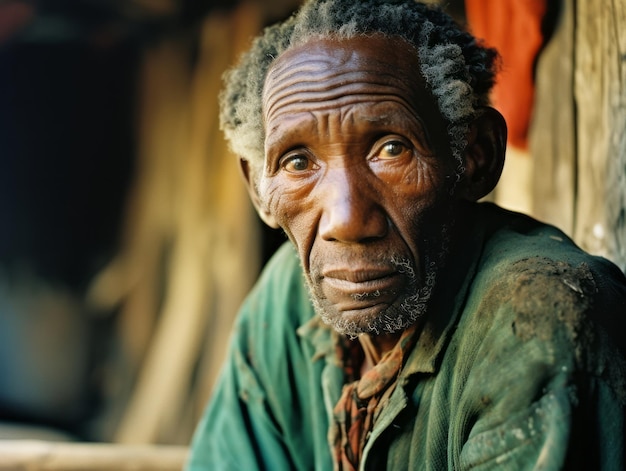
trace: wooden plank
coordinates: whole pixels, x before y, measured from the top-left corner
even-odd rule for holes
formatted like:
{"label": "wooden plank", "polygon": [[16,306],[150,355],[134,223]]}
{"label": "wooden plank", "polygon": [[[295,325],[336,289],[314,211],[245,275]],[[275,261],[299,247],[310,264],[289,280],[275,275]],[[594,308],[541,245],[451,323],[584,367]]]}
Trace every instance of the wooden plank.
{"label": "wooden plank", "polygon": [[188,451],[187,447],[171,446],[127,446],[98,443],[94,444],[84,444],[38,441],[0,441],[0,471],[144,471],[181,471],[187,457]]}
{"label": "wooden plank", "polygon": [[[161,122],[170,124],[175,132],[151,133],[147,142],[160,142],[172,148],[166,164],[154,167],[169,182],[162,188],[170,199],[165,205],[171,209],[167,223],[171,238],[161,307],[156,328],[132,397],[114,440],[119,443],[159,443],[188,442],[198,417],[189,413],[190,396],[196,395],[195,387],[209,391],[221,364],[225,347],[237,309],[257,274],[260,247],[252,208],[241,180],[235,158],[228,151],[218,128],[217,101],[222,72],[238,53],[235,49],[242,37],[249,38],[260,29],[260,15],[245,5],[230,13],[217,13],[206,19],[194,69],[188,69],[187,53],[192,49],[186,42],[175,43],[154,52],[152,59],[162,68],[158,75],[173,75],[179,79],[162,90]],[[194,385],[192,380],[201,357],[206,357],[208,352],[212,364],[203,366],[200,379]]]}
{"label": "wooden plank", "polygon": [[577,4],[576,21],[576,50],[575,97],[577,104],[577,124],[579,167],[575,237],[585,249],[605,256],[617,262],[622,268],[626,268],[626,223],[624,213],[626,206],[626,1],[579,0]]}
{"label": "wooden plank", "polygon": [[607,229],[605,208],[606,186],[605,170],[609,148],[607,138],[612,126],[607,125],[606,106],[606,73],[605,64],[610,51],[606,42],[607,37],[602,30],[605,25],[602,11],[595,12],[594,0],[577,1],[576,33],[575,38],[576,43],[575,96],[578,107],[577,124],[579,161],[579,176],[577,190],[577,205],[575,231],[575,237],[586,250],[605,255],[604,235]]}
{"label": "wooden plank", "polygon": [[[151,94],[144,98],[144,119],[141,142],[142,168],[138,178],[137,207],[138,218],[131,222],[131,243],[127,256],[127,263],[142,273],[138,276],[147,282],[131,292],[124,314],[123,336],[130,339],[139,334],[150,342],[145,359],[139,371],[136,385],[113,441],[124,443],[154,443],[164,416],[174,404],[163,404],[172,397],[171,386],[165,382],[165,378],[180,383],[181,366],[180,358],[187,355],[187,350],[197,343],[202,329],[195,325],[203,275],[195,264],[186,261],[202,258],[202,254],[196,240],[189,240],[190,234],[187,226],[180,228],[180,220],[188,220],[197,203],[192,199],[194,187],[193,182],[182,185],[182,170],[189,164],[186,146],[188,124],[186,87],[189,81],[186,60],[188,44],[180,40],[163,42],[146,53],[144,71],[144,92]],[[142,311],[130,309],[139,307],[136,301],[147,298],[149,300],[163,299],[163,303],[145,304],[155,310],[138,317]],[[163,343],[172,340],[171,334],[175,337],[170,356],[163,353]],[[179,322],[172,320],[171,309],[180,309]],[[163,379],[154,379],[158,362]],[[150,316],[155,320],[154,329],[146,322]],[[146,327],[155,334],[146,337]],[[157,292],[160,284],[163,292]],[[194,255],[189,250],[198,250]],[[147,389],[152,389],[152,394],[148,394]],[[182,373],[187,371],[183,364]]]}
{"label": "wooden plank", "polygon": [[555,33],[541,54],[537,65],[535,101],[529,139],[530,152],[534,161],[532,182],[532,215],[542,220],[556,225],[571,236],[574,232],[574,221],[576,194],[576,160],[575,109],[573,97],[574,43],[574,2],[566,1],[557,24]]}
{"label": "wooden plank", "polygon": [[[189,403],[193,408],[192,415],[194,422],[198,420],[205,407],[222,366],[235,315],[242,301],[256,280],[260,269],[260,254],[261,242],[260,227],[241,177],[237,159],[230,151],[216,121],[208,137],[210,141],[210,152],[216,165],[214,170],[220,177],[216,179],[214,193],[215,218],[214,227],[215,235],[211,249],[211,278],[214,284],[211,324],[205,335],[203,348],[199,360],[197,382],[194,386]],[[263,21],[263,7],[255,3],[243,2],[230,18],[227,30],[221,32],[213,25],[206,23],[203,34],[203,48],[205,57],[214,59],[205,64],[204,70],[199,72],[200,77],[216,77],[220,79],[209,88],[201,81],[198,86],[212,94],[204,102],[217,111],[217,94],[222,85],[221,74],[215,74],[216,69],[223,70],[232,64],[249,45],[252,37],[261,29]],[[224,37],[231,37],[231,48],[228,55],[222,55],[219,63],[215,61],[218,50],[223,49]]]}

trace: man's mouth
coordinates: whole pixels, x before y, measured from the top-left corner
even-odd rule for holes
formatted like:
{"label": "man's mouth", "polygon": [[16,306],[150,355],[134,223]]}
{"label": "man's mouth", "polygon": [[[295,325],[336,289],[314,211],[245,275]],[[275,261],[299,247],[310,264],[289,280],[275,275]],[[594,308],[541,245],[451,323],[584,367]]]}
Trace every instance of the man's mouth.
{"label": "man's mouth", "polygon": [[362,309],[377,304],[391,304],[405,284],[405,278],[397,270],[381,269],[342,269],[338,270],[327,270],[321,280],[321,287],[326,298],[342,310]]}
{"label": "man's mouth", "polygon": [[364,271],[333,271],[323,276],[323,281],[334,289],[349,292],[366,292],[386,290],[389,286],[394,284],[394,279],[398,276],[398,272]]}

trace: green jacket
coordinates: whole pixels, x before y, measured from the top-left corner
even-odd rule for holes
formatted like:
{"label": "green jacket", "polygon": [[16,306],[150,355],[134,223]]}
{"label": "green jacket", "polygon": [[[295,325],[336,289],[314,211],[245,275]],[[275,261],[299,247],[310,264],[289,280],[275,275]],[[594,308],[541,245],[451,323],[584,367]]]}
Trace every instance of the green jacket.
{"label": "green jacket", "polygon": [[[447,278],[439,280],[426,323],[390,397],[367,442],[361,469],[418,470],[557,469],[624,470],[625,367],[623,343],[626,308],[626,280],[618,268],[603,258],[589,256],[575,246],[562,232],[526,217],[484,203],[475,207],[475,228],[462,250],[447,267]],[[343,370],[335,354],[336,334],[315,317],[302,278],[300,263],[291,245],[284,245],[271,260],[241,310],[221,377],[205,414],[196,431],[187,470],[331,470],[333,466],[327,438],[329,420],[343,384]]]}

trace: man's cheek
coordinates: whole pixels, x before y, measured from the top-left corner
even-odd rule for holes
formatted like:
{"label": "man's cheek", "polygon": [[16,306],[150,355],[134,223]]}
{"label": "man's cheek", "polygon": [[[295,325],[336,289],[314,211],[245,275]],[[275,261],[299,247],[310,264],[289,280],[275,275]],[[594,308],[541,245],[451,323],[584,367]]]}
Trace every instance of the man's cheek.
{"label": "man's cheek", "polygon": [[259,196],[264,207],[276,220],[281,227],[283,226],[283,221],[285,217],[283,208],[284,206],[285,195],[277,189],[275,185],[268,183],[266,179],[262,179],[259,185]]}
{"label": "man's cheek", "polygon": [[293,231],[295,225],[301,224],[301,219],[310,219],[314,209],[311,204],[310,198],[307,197],[307,193],[298,188],[295,184],[287,186],[274,184],[275,185],[268,185],[265,199],[268,209],[274,216],[283,229]]}

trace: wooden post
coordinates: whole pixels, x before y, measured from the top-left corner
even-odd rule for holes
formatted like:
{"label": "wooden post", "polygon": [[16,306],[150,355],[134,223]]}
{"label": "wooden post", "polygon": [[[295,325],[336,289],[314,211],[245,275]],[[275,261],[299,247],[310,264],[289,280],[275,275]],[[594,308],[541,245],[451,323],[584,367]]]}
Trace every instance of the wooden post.
{"label": "wooden post", "polygon": [[530,152],[534,162],[532,182],[532,214],[541,220],[554,224],[573,237],[576,199],[576,165],[575,105],[573,96],[574,44],[574,7],[569,1],[563,7],[553,36],[539,57],[536,76],[535,102],[529,137]]}
{"label": "wooden post", "polygon": [[575,89],[575,98],[577,105],[577,127],[579,164],[577,194],[577,213],[574,236],[588,250],[611,258],[625,269],[626,265],[626,11],[626,1],[578,0],[576,4]]}
{"label": "wooden post", "polygon": [[[150,178],[150,172],[158,174],[162,186],[145,188],[143,207],[136,210],[157,214],[161,209],[164,219],[151,228],[162,231],[160,245],[166,264],[162,273],[159,311],[135,388],[113,441],[122,443],[188,443],[198,418],[189,407],[197,404],[199,395],[203,407],[222,363],[233,320],[240,304],[258,274],[260,253],[257,221],[239,173],[236,159],[229,151],[219,130],[217,98],[224,69],[236,58],[240,47],[260,29],[260,14],[253,6],[245,3],[232,13],[216,13],[209,16],[203,26],[197,61],[193,68],[189,67],[190,43],[174,41],[152,51],[147,58],[145,81],[155,93],[146,97],[147,131],[143,137],[147,175],[140,178]],[[134,226],[151,241],[145,226]],[[134,246],[135,252],[141,254],[143,246]],[[132,338],[133,330],[127,330],[126,336]],[[130,318],[136,314],[129,311],[124,314]],[[164,77],[171,77],[167,83],[161,83]]]}
{"label": "wooden post", "polygon": [[581,246],[592,253],[605,256],[626,270],[626,36],[626,0],[616,0],[608,3],[601,0],[571,0],[562,2],[561,17],[554,36],[540,58],[537,71],[537,90],[531,138],[531,151],[535,161],[533,214],[564,229]]}

